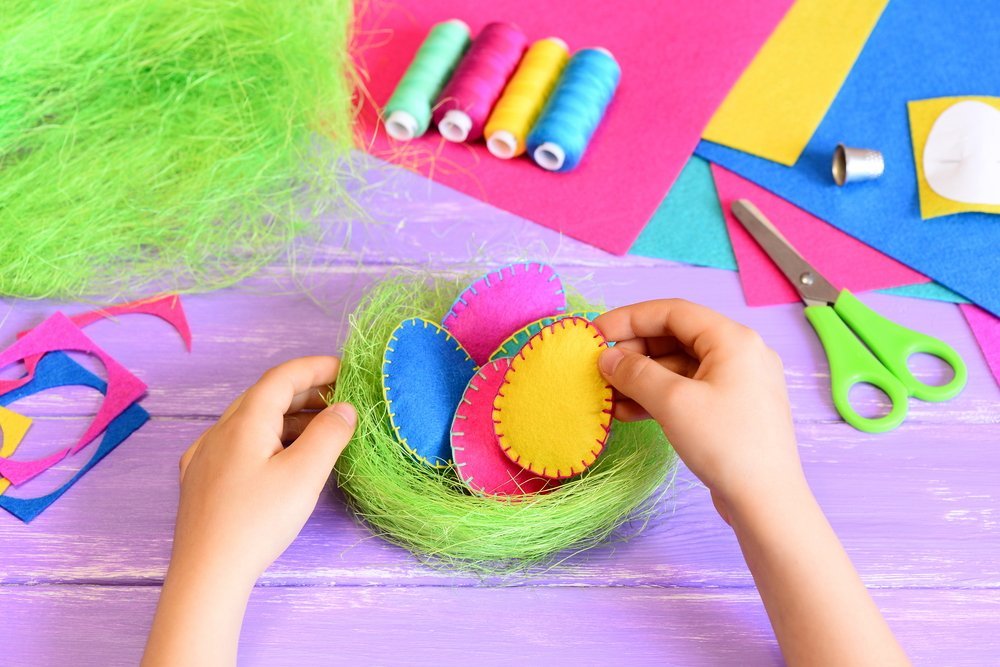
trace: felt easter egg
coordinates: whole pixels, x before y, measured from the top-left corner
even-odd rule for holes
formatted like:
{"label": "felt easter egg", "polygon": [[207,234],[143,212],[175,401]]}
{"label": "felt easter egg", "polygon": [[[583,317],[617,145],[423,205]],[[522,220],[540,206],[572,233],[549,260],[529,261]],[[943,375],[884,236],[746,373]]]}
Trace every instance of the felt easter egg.
{"label": "felt easter egg", "polygon": [[454,337],[435,323],[421,318],[412,318],[402,322],[391,335],[384,352],[382,369],[384,394],[392,427],[398,439],[416,458],[433,467],[444,467],[448,465],[451,453],[450,428],[455,409],[478,366]]}
{"label": "felt easter egg", "polygon": [[612,388],[605,382],[598,369],[598,357],[607,344],[601,333],[587,319],[570,317],[544,327],[524,345],[511,360],[494,403],[494,428],[501,448],[513,462],[538,475],[551,478],[565,478],[581,473],[594,462],[603,449],[610,431],[613,408]]}
{"label": "felt easter egg", "polygon": [[493,416],[493,403],[510,363],[509,359],[502,358],[486,364],[472,377],[456,410],[451,430],[452,457],[459,475],[465,484],[476,493],[487,495],[518,495],[541,492],[555,483],[550,480],[534,475],[511,460],[501,449],[494,429]]}
{"label": "felt easter egg", "polygon": [[484,364],[501,343],[512,333],[542,318],[564,313],[566,305],[562,283],[552,267],[538,263],[523,263],[500,268],[479,278],[461,293],[442,321],[442,326],[457,338],[477,364]]}
{"label": "felt easter egg", "polygon": [[566,317],[580,317],[592,321],[602,313],[595,311],[579,311],[559,316],[542,318],[513,333],[499,345],[491,355],[490,360],[515,356],[527,341],[544,327]]}

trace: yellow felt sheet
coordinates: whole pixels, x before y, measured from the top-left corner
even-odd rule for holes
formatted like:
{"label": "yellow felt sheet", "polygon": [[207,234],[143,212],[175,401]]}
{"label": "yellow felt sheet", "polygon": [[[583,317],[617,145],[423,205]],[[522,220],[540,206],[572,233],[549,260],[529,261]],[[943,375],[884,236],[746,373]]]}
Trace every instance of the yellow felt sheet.
{"label": "yellow felt sheet", "polygon": [[711,120],[703,135],[705,139],[789,166],[796,162],[835,98],[889,0],[797,0],[730,92]]}
{"label": "yellow felt sheet", "polygon": [[968,203],[949,199],[937,193],[929,186],[924,172],[923,159],[924,149],[931,130],[938,117],[947,109],[961,101],[980,101],[1000,110],[1000,98],[994,97],[969,96],[965,97],[943,97],[908,102],[908,110],[913,154],[917,176],[921,218],[927,219],[964,212],[1000,213],[1000,205]]}
{"label": "yellow felt sheet", "polygon": [[[14,453],[32,424],[32,419],[1,406],[0,407],[0,432],[2,432],[2,442],[0,442],[0,456],[9,457]],[[7,479],[0,477],[0,494],[4,493],[11,484]]]}

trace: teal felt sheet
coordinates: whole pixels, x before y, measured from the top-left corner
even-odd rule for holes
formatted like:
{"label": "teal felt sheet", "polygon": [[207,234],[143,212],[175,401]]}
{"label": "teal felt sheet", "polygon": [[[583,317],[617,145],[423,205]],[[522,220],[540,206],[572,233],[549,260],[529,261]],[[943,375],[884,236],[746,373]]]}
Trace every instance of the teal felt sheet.
{"label": "teal felt sheet", "polygon": [[880,290],[881,292],[894,295],[931,300],[943,301],[953,303],[969,303],[968,300],[943,286],[938,283],[933,282],[921,284],[908,285]]}

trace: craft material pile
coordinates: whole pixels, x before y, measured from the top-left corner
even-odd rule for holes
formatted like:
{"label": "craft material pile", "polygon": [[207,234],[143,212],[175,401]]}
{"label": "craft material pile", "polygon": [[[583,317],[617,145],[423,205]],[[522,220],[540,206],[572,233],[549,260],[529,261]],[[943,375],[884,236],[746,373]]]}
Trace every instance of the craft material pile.
{"label": "craft material pile", "polygon": [[157,290],[206,290],[235,283],[286,252],[295,237],[312,229],[309,219],[324,207],[335,206],[347,199],[337,166],[353,144],[352,78],[347,50],[352,7],[350,0],[192,0],[174,3],[157,0],[27,0],[3,4],[0,34],[0,295],[30,298],[136,294],[154,285]]}
{"label": "craft material pile", "polygon": [[597,371],[597,357],[607,344],[590,320],[598,314],[576,298],[567,299],[561,282],[550,266],[526,262],[492,271],[466,287],[447,279],[391,279],[375,287],[352,316],[350,334],[343,353],[343,367],[332,400],[352,402],[359,410],[359,430],[337,464],[337,481],[357,515],[382,536],[431,561],[496,574],[550,561],[568,552],[592,547],[612,536],[625,537],[641,527],[673,474],[675,455],[655,422],[612,423],[612,391]]}
{"label": "craft material pile", "polygon": [[[101,319],[134,314],[148,314],[163,319],[178,331],[189,351],[191,347],[191,335],[179,296],[173,295],[157,299],[124,304],[68,317],[58,311],[29,331],[18,334],[18,340],[0,353],[0,370],[19,363],[25,373],[14,379],[0,379],[0,433],[2,440],[0,457],[0,506],[26,523],[32,521],[63,495],[85,474],[149,419],[149,415],[138,403],[146,392],[146,385],[89,338],[81,329]],[[85,432],[73,445],[40,458],[11,457],[28,447],[25,439],[33,420],[29,417],[6,407],[24,398],[49,390],[69,386],[88,386],[104,395],[99,409]],[[78,454],[89,447],[94,452],[69,480],[46,494],[33,496],[14,496],[8,491],[12,486],[19,487],[42,475],[68,457]],[[106,372],[105,382],[69,356],[70,352],[88,354],[100,360]]]}

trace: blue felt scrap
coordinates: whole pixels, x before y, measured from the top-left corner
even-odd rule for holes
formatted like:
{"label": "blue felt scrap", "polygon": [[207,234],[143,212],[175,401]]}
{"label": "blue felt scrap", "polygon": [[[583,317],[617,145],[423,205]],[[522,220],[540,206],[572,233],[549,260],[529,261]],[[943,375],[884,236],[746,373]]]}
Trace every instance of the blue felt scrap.
{"label": "blue felt scrap", "polygon": [[383,361],[384,392],[391,423],[400,442],[418,459],[434,467],[446,467],[451,459],[450,429],[455,411],[470,380],[479,368],[467,352],[452,335],[433,322],[420,318],[412,318],[401,323],[393,333],[387,345]]}
{"label": "blue felt scrap", "polygon": [[[17,498],[8,494],[0,495],[0,506],[26,523],[31,522],[62,496],[83,476],[135,431],[148,421],[150,415],[137,403],[133,403],[109,424],[97,448],[87,463],[75,473],[71,479],[54,491],[44,496],[33,498]],[[20,399],[48,389],[64,386],[88,386],[105,394],[108,385],[62,352],[52,352],[41,358],[31,382],[0,396],[0,405],[6,406]]]}
{"label": "blue felt scrap", "polygon": [[[993,313],[1000,316],[1000,280],[996,279],[1000,258],[1000,221],[995,214],[965,213],[923,221],[920,216],[917,182],[908,126],[907,101],[934,97],[995,94],[1000,84],[997,64],[1000,60],[1000,12],[996,11],[996,0],[970,0],[957,4],[950,0],[917,0],[889,3],[841,91],[798,162],[791,168],[705,141],[700,143],[696,154],[740,174],[894,258],[914,268]],[[877,180],[838,188],[830,176],[830,158],[837,143],[878,149],[885,155],[886,173]]]}
{"label": "blue felt scrap", "polygon": [[728,236],[725,221],[708,162],[698,157],[692,157],[630,250],[630,254],[669,260],[709,267],[736,270],[737,265]]}

